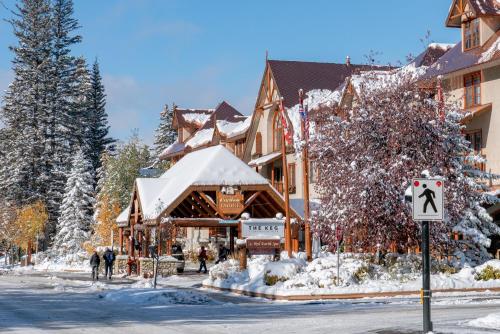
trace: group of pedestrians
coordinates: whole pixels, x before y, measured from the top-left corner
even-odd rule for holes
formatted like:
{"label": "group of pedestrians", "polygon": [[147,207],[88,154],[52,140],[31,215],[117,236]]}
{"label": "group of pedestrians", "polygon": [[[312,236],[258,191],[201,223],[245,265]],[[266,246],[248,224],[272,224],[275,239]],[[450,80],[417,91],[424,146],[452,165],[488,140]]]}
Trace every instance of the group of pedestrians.
{"label": "group of pedestrians", "polygon": [[[102,257],[104,261],[105,269],[105,277],[111,280],[113,269],[113,265],[115,260],[115,256],[114,252],[107,247]],[[99,254],[95,250],[90,259],[90,265],[92,269],[92,280],[94,281],[99,280],[99,268],[101,261]]]}

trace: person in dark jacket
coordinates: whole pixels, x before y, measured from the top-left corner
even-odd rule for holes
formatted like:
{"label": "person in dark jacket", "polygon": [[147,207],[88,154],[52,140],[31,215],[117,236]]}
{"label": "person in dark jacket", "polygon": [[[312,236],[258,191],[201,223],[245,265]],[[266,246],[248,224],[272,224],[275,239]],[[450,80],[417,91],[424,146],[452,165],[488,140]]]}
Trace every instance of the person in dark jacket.
{"label": "person in dark jacket", "polygon": [[106,248],[106,250],[104,254],[103,253],[103,257],[105,264],[105,277],[108,277],[109,281],[111,279],[112,275],[112,270],[115,259],[115,255],[113,251],[108,248]]}
{"label": "person in dark jacket", "polygon": [[214,263],[217,264],[221,262],[227,261],[228,254],[228,250],[225,246],[221,244],[219,247],[218,256],[218,260]]}
{"label": "person in dark jacket", "polygon": [[204,246],[202,246],[200,252],[198,256],[198,258],[200,262],[200,266],[198,271],[196,272],[200,273],[204,268],[204,273],[206,274],[207,272],[206,261],[208,258],[206,251]]}
{"label": "person in dark jacket", "polygon": [[90,259],[90,265],[92,269],[92,280],[94,281],[99,279],[98,277],[100,261],[100,258],[96,250],[94,252]]}

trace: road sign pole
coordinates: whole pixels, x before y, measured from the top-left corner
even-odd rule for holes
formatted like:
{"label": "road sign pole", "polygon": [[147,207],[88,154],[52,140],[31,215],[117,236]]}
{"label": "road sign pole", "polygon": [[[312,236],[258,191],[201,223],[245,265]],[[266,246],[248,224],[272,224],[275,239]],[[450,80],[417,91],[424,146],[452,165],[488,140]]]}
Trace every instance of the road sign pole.
{"label": "road sign pole", "polygon": [[423,332],[427,333],[432,331],[431,312],[431,298],[430,275],[430,252],[429,247],[430,243],[429,232],[429,221],[422,221],[422,251],[423,273]]}

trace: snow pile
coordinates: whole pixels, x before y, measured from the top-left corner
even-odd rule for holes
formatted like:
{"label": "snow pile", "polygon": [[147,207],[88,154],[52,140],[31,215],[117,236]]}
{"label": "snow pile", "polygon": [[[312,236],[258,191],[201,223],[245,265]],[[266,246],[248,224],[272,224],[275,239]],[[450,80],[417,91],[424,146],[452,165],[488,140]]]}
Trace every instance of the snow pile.
{"label": "snow pile", "polygon": [[[412,254],[401,255],[395,254],[388,254],[381,260],[381,264],[377,264],[374,256],[367,254],[342,253],[340,257],[340,264],[339,277],[337,277],[337,254],[321,253],[319,257],[309,263],[300,258],[292,259],[285,259],[272,263],[271,258],[264,256],[254,257],[247,262],[248,269],[243,271],[239,269],[238,262],[233,260],[214,266],[210,271],[209,278],[204,281],[204,285],[217,287],[279,295],[343,294],[348,293],[360,293],[406,291],[418,291],[421,287],[421,256]],[[476,275],[488,265],[495,267],[500,267],[500,261],[494,260],[474,268],[465,266],[460,272],[444,263],[433,261],[431,283],[433,289],[455,289],[500,287],[500,279],[477,280]]]}
{"label": "snow pile", "polygon": [[90,256],[85,252],[84,251],[74,254],[70,254],[63,256],[58,256],[54,257],[49,254],[40,253],[38,254],[39,258],[38,257],[39,262],[34,266],[34,269],[40,271],[49,271],[53,272],[64,271],[75,271],[90,272],[91,270],[89,262]]}
{"label": "snow pile", "polygon": [[121,290],[109,292],[103,295],[99,295],[99,297],[109,301],[116,302],[122,304],[147,305],[199,305],[214,304],[217,302],[203,294],[192,291],[186,291],[174,289],[158,289],[154,290],[148,289],[123,289]]}
{"label": "snow pile", "polygon": [[469,321],[465,323],[467,326],[479,328],[494,329],[499,329],[500,327],[500,313],[494,313],[486,316]]}

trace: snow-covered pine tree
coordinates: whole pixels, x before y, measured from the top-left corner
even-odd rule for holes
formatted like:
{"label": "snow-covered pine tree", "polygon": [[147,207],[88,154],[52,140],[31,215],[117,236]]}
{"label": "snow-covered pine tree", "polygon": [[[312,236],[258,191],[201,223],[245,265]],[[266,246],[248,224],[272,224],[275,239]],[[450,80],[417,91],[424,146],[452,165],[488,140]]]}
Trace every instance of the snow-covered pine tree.
{"label": "snow-covered pine tree", "polygon": [[3,133],[5,142],[3,146],[5,154],[0,163],[0,189],[7,199],[20,206],[46,197],[47,169],[51,168],[44,154],[48,136],[50,132],[47,127],[50,110],[50,99],[51,75],[53,68],[53,62],[51,57],[52,35],[51,27],[52,21],[49,0],[22,0],[18,5],[14,18],[9,21],[13,28],[17,41],[17,45],[10,47],[14,55],[12,66],[14,73],[14,80],[8,89],[4,98],[4,105],[1,111],[1,117],[5,127]]}
{"label": "snow-covered pine tree", "polygon": [[58,220],[57,229],[57,233],[54,239],[53,252],[61,255],[74,254],[82,250],[83,243],[89,239],[91,226],[93,220],[94,194],[94,183],[93,167],[91,162],[84,154],[82,150],[78,150],[73,159],[71,171],[68,176],[62,203],[60,207],[61,212]]}
{"label": "snow-covered pine tree", "polygon": [[175,103],[171,110],[166,104],[163,109],[163,110],[160,114],[160,123],[155,131],[154,149],[154,153],[156,160],[164,150],[169,146],[174,143],[177,138],[177,132],[172,126],[173,115],[173,111],[175,108]]}
{"label": "snow-covered pine tree", "polygon": [[[403,197],[413,177],[420,177],[421,171],[428,170],[430,175],[443,177],[446,183],[445,204],[446,222],[431,225],[431,237],[433,249],[447,253],[450,249],[470,263],[479,262],[487,258],[486,249],[491,234],[500,232],[498,228],[479,205],[482,196],[481,187],[474,178],[477,174],[467,157],[474,155],[463,137],[459,121],[462,116],[454,105],[444,105],[442,111],[446,117],[442,118],[435,101],[419,88],[411,72],[400,71],[387,76],[375,74],[362,85],[354,105],[344,110],[326,107],[315,114],[316,136],[312,139],[310,152],[320,172],[317,189],[321,198],[321,212],[314,217],[316,229],[321,235],[323,241],[335,245],[335,226],[340,226],[344,242],[356,250],[371,251],[379,245],[385,250],[394,246],[401,251],[420,244],[420,225],[412,220],[410,208]],[[456,242],[451,237],[452,231],[460,231],[464,236],[464,240]],[[467,252],[461,252],[466,246]]]}
{"label": "snow-covered pine tree", "polygon": [[91,88],[90,74],[85,61],[84,57],[80,57],[75,60],[76,68],[74,74],[73,84],[74,86],[74,93],[72,111],[74,113],[73,117],[79,126],[79,129],[74,129],[73,140],[74,140],[73,145],[83,151],[85,156],[91,158],[92,154],[91,139],[92,131],[92,117],[90,96],[92,87]]}
{"label": "snow-covered pine tree", "polygon": [[106,96],[103,85],[98,62],[96,58],[90,74],[90,82],[91,86],[88,99],[89,101],[89,120],[90,130],[88,139],[90,148],[90,155],[94,168],[96,169],[100,168],[101,156],[106,149],[114,150],[112,145],[116,140],[110,137],[109,134],[108,115],[105,109],[106,101]]}
{"label": "snow-covered pine tree", "polygon": [[46,170],[46,181],[47,193],[46,199],[49,216],[49,221],[47,225],[47,237],[54,236],[57,219],[66,181],[66,175],[71,167],[71,162],[76,145],[78,132],[82,127],[79,123],[75,109],[74,99],[75,93],[75,82],[76,59],[71,54],[71,47],[81,41],[81,36],[75,33],[79,26],[78,22],[73,16],[73,0],[54,0],[52,4],[51,19],[51,26],[53,38],[52,54],[53,66],[51,73],[50,108],[47,117],[48,127],[47,145],[45,146]]}

